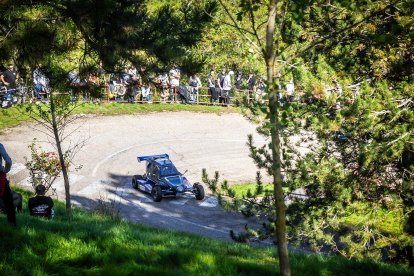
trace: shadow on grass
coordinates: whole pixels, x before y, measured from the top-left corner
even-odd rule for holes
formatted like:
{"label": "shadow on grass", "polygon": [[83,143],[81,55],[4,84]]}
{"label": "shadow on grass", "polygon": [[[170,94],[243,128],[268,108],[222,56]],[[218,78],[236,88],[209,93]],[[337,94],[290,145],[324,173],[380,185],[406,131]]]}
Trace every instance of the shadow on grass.
{"label": "shadow on grass", "polygon": [[[14,228],[7,225],[4,215],[0,217],[0,255],[0,270],[4,275],[29,274],[57,274],[61,275],[96,274],[171,274],[177,275],[200,274],[257,274],[273,274],[276,261],[273,256],[268,264],[252,257],[253,253],[259,256],[268,256],[273,254],[269,250],[259,251],[248,246],[211,240],[207,238],[171,231],[151,228],[121,220],[113,220],[107,217],[78,209],[74,209],[73,218],[68,218],[65,213],[65,205],[61,202],[56,202],[55,209],[55,219],[50,221],[43,219],[30,217],[27,210],[26,201],[23,213],[18,215],[18,227]],[[86,202],[87,198],[79,198],[76,199]],[[89,200],[89,206],[96,202]],[[30,196],[25,194],[25,200]]]}
{"label": "shadow on grass", "polygon": [[[66,216],[64,203],[56,202],[56,218],[50,221],[29,216],[25,201],[24,212],[18,215],[18,227],[14,228],[8,225],[4,216],[0,216],[0,270],[2,275],[34,275],[55,274],[62,275],[105,274],[122,275],[126,274],[197,275],[270,275],[279,273],[277,257],[273,249],[255,247],[219,241],[179,232],[151,228],[121,220],[115,220],[75,208],[72,219]],[[410,271],[401,267],[372,262],[356,262],[337,257],[330,257],[313,254],[291,254],[290,258],[293,275],[410,275]],[[116,184],[125,183],[129,178],[125,176],[111,176],[115,186],[107,191],[117,194]],[[98,203],[87,198],[73,197],[78,201],[82,201],[89,206]],[[25,192],[25,200],[30,196]],[[120,208],[130,208],[126,204]]]}

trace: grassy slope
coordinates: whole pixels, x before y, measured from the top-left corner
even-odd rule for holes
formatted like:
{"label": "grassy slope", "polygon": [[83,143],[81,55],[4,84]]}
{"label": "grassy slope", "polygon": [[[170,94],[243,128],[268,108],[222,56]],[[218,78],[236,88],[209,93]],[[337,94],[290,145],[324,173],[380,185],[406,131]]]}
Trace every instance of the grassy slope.
{"label": "grassy slope", "polygon": [[[4,215],[0,216],[0,275],[44,275],[48,274],[69,275],[107,275],[111,273],[115,275],[133,274],[192,275],[233,275],[237,274],[258,275],[266,275],[277,274],[278,270],[277,256],[272,249],[260,248],[209,239],[178,232],[154,229],[122,221],[113,220],[106,217],[75,209],[73,220],[66,218],[64,204],[56,201],[56,215],[53,221],[29,217],[25,204],[23,214],[18,214],[18,228],[8,226]],[[329,257],[312,254],[290,254],[293,275],[410,275],[409,271],[401,267],[371,262],[356,262],[337,257]],[[26,199],[31,195],[24,191],[24,198]]]}
{"label": "grassy slope", "polygon": [[[219,114],[240,112],[239,108],[233,107],[207,106],[197,105],[169,104],[137,104],[115,103],[106,103],[96,104],[86,103],[79,106],[74,113],[79,114],[96,114],[105,116],[127,114],[139,114],[153,112],[170,112],[183,111],[198,112]],[[16,106],[8,109],[0,109],[0,131],[8,127],[12,127],[18,125],[22,122],[28,121],[31,119],[26,116],[21,114]]]}

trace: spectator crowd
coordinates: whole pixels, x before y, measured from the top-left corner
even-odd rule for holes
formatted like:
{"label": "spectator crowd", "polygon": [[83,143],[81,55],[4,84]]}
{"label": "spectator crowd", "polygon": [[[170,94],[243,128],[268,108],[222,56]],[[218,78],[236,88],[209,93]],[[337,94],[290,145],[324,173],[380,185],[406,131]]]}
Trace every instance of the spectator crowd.
{"label": "spectator crowd", "polygon": [[[217,73],[213,68],[205,79],[204,86],[198,74],[191,74],[185,81],[180,69],[175,63],[168,72],[161,73],[157,76],[146,74],[146,67],[137,68],[133,65],[126,66],[122,72],[112,73],[105,72],[102,63],[95,72],[82,77],[75,69],[69,72],[66,80],[72,89],[73,100],[79,99],[74,91],[80,91],[81,99],[86,102],[113,101],[135,103],[135,102],[184,103],[219,105],[225,106],[237,103],[245,96],[248,102],[255,101],[264,102],[266,93],[266,78],[257,77],[252,71],[245,75],[239,70],[236,74],[231,70],[222,69]],[[0,101],[3,107],[8,107],[15,102],[19,91],[19,73],[15,70],[13,65],[9,64],[7,68],[0,73]],[[43,70],[42,64],[38,64],[31,74],[32,84],[25,95],[33,102],[47,102],[49,91],[49,80]],[[283,86],[278,85],[278,97],[287,101],[303,100],[303,93],[296,91],[294,80],[292,79]],[[335,79],[332,85],[327,86],[323,91],[326,97],[336,92],[338,99],[342,94],[342,87]],[[84,89],[88,86],[96,86],[101,88],[98,94],[92,92],[88,89]],[[335,104],[335,108],[340,108],[339,101]]]}

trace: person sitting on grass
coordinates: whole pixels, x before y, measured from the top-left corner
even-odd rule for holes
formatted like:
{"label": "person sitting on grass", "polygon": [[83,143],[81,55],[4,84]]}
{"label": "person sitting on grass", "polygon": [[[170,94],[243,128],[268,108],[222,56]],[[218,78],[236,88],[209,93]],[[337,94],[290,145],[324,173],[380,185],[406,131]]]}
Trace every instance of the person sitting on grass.
{"label": "person sitting on grass", "polygon": [[28,202],[28,208],[31,216],[35,216],[44,217],[51,219],[54,217],[54,213],[53,206],[54,205],[53,201],[50,196],[45,196],[46,190],[45,186],[40,184],[40,185],[36,186],[35,190],[36,192],[36,196],[29,199]]}

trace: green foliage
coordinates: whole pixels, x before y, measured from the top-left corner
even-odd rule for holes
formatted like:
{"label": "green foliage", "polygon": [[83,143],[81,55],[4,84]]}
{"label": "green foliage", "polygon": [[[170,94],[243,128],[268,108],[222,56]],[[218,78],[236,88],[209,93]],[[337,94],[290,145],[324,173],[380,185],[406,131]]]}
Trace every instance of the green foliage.
{"label": "green foliage", "polygon": [[[82,68],[93,67],[84,76],[95,71],[99,60],[103,61],[106,69],[111,72],[123,70],[126,63],[131,62],[138,67],[146,67],[148,73],[167,68],[173,63],[178,63],[188,67],[193,64],[201,63],[187,55],[188,51],[201,37],[204,30],[216,9],[215,1],[209,1],[202,5],[177,5],[179,9],[174,9],[165,4],[159,3],[148,11],[150,4],[145,1],[119,1],[113,0],[96,2],[84,1],[61,1],[57,3],[38,1],[10,1],[0,4],[1,17],[0,22],[0,48],[5,53],[0,62],[13,59],[21,71],[33,69],[36,64],[42,63],[53,72],[64,68],[66,72],[65,78],[59,78],[56,83],[65,82],[67,73],[76,67],[80,73]],[[49,79],[56,80],[56,76],[52,74]]]}
{"label": "green foliage", "polygon": [[[233,23],[221,7],[213,18],[213,22],[206,32],[203,33],[202,39],[199,44],[193,47],[191,51],[193,55],[197,56],[205,61],[205,65],[202,69],[203,76],[207,77],[211,69],[214,69],[217,73],[223,68],[230,70],[242,72],[243,76],[247,78],[249,72],[252,71],[258,76],[265,75],[265,70],[260,53],[257,53],[247,41],[241,37],[239,33],[233,28]],[[233,1],[225,1],[233,14],[236,14],[239,9],[238,5]],[[248,28],[249,24],[248,17],[242,16],[240,23],[243,27]],[[264,15],[264,9],[257,10],[261,17]],[[263,35],[263,29],[260,34]]]}

